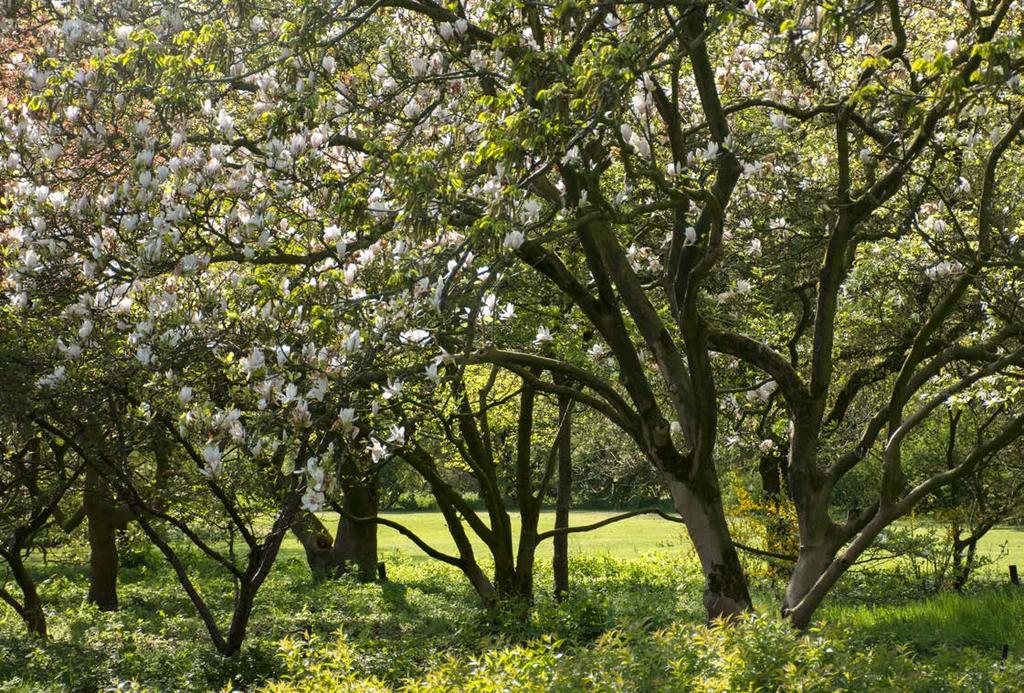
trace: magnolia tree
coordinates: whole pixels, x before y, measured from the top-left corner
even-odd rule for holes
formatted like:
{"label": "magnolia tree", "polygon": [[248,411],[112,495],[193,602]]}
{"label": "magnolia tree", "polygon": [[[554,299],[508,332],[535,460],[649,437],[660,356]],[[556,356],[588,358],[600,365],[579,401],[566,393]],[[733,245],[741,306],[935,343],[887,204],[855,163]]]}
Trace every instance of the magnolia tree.
{"label": "magnolia tree", "polygon": [[[36,384],[57,386],[87,361],[125,378],[119,396],[146,423],[172,421],[180,444],[214,488],[233,473],[255,484],[281,513],[322,507],[339,436],[376,464],[407,443],[400,407],[407,372],[430,381],[470,363],[501,367],[535,389],[576,399],[620,429],[651,462],[685,523],[706,577],[704,601],[709,619],[751,609],[746,579],[727,525],[720,486],[722,411],[735,412],[737,397],[782,403],[788,427],[771,445],[786,449],[786,476],[799,521],[800,551],[782,607],[802,627],[833,584],[885,527],[1013,442],[1024,427],[1012,374],[1020,361],[1020,196],[1012,182],[1021,164],[1020,6],[1008,0],[954,7],[941,3],[646,2],[549,8],[511,3],[436,4],[427,0],[388,0],[374,3],[261,3],[255,7],[77,4],[67,8],[21,3],[9,25],[34,31],[32,49],[9,56],[30,94],[11,100],[3,115],[0,160],[11,230],[5,231],[5,296],[12,310],[45,310],[62,321],[51,348],[67,357]],[[985,435],[951,465],[905,471],[901,452],[951,398],[983,395],[999,409]],[[877,494],[833,520],[837,484],[876,453],[883,459]]]}

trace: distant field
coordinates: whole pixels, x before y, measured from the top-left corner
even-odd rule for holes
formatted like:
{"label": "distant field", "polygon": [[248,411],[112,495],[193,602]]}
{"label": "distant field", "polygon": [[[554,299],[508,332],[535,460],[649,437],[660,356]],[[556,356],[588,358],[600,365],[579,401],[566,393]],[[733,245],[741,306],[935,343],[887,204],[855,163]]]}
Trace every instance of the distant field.
{"label": "distant field", "polygon": [[[688,553],[691,549],[681,525],[652,515],[635,517],[589,532],[570,535],[570,552],[585,552],[589,554],[604,554],[622,558],[635,557],[655,549],[675,548]],[[441,514],[429,511],[385,512],[384,517],[405,524],[431,545],[442,551],[453,553],[455,548]],[[1002,544],[1006,543],[1007,553],[997,562],[1000,568],[1013,563],[1020,565],[1024,572],[1024,527],[1002,527],[992,530],[982,543],[981,551],[988,555],[999,556]],[[379,547],[383,556],[396,552],[413,559],[429,558],[408,539],[393,529],[381,526],[379,534]],[[579,511],[571,514],[571,524],[575,526],[594,523],[620,513],[616,511]],[[554,521],[554,512],[544,512],[541,517],[541,530],[552,528]],[[549,539],[541,545],[538,556],[543,559],[551,559],[551,543]],[[323,513],[320,518],[333,530],[337,521],[336,513]],[[284,548],[287,553],[302,551],[296,541],[290,535]],[[518,527],[517,517],[512,513],[514,525]],[[482,548],[482,544],[474,540],[474,546]]]}
{"label": "distant field", "polygon": [[[635,557],[656,549],[673,548],[689,551],[689,544],[684,535],[682,525],[665,520],[657,516],[638,516],[589,532],[570,535],[570,550],[619,557]],[[432,546],[448,553],[454,553],[456,549],[440,512],[423,511],[386,512],[382,516],[404,524]],[[383,556],[396,552],[413,559],[430,559],[414,543],[393,529],[381,525],[378,536],[379,550]],[[591,524],[621,513],[617,511],[581,511],[571,514],[572,526]],[[541,514],[540,527],[542,531],[554,526],[554,512],[545,512]],[[551,559],[551,540],[545,540],[538,551],[538,558]],[[320,517],[333,531],[337,522],[336,513],[323,513]],[[290,535],[284,546],[284,551],[301,551],[300,545]],[[470,534],[474,547],[483,549],[483,544]],[[514,532],[519,528],[518,517],[512,512]]]}

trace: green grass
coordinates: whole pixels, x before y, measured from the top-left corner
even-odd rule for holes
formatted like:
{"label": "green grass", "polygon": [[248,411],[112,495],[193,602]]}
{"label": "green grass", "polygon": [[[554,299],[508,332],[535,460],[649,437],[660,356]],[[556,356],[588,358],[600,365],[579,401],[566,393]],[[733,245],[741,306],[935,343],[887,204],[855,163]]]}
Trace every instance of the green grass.
{"label": "green grass", "polygon": [[920,649],[930,649],[942,646],[968,646],[995,652],[1006,642],[1018,658],[1024,653],[1024,588],[1007,586],[999,589],[988,589],[966,594],[944,593],[898,605],[884,605],[868,604],[831,606],[825,609],[822,618],[852,630],[870,641],[883,641],[914,644]]}
{"label": "green grass", "polygon": [[[695,671],[731,671],[719,690],[747,690],[745,675],[768,671],[806,683],[813,672],[829,679],[811,690],[1016,690],[978,685],[998,663],[1000,644],[1009,643],[1013,667],[1024,666],[1024,588],[1014,590],[982,581],[966,595],[925,596],[887,561],[869,564],[841,581],[818,616],[830,625],[805,642],[774,626],[782,584],[757,572],[758,561],[749,560],[755,605],[766,623],[734,638],[702,631],[702,576],[680,525],[645,515],[570,538],[572,593],[563,605],[551,598],[550,543],[542,544],[536,574],[537,604],[530,620],[489,620],[459,570],[431,560],[395,530],[380,528],[381,557],[388,562],[389,583],[361,585],[351,578],[312,584],[300,546],[290,537],[259,598],[242,656],[226,661],[214,655],[202,625],[163,558],[145,543],[126,553],[120,580],[121,611],[103,614],[83,602],[87,587],[87,549],[81,541],[32,559],[48,615],[52,640],[42,645],[25,639],[22,625],[10,609],[0,608],[0,691],[104,690],[130,679],[144,682],[146,690],[221,690],[228,682],[244,691],[291,676],[280,656],[281,640],[311,633],[314,660],[345,648],[346,665],[327,678],[377,676],[391,686],[441,670],[449,684],[433,690],[467,690],[458,671],[494,657],[503,662],[496,675],[486,667],[478,672],[482,681],[514,675],[531,666],[561,667],[562,675],[589,666],[609,683],[622,671],[631,683],[594,690],[694,690],[690,685],[658,683],[672,661],[688,661]],[[231,585],[209,560],[182,544],[182,553],[198,586],[223,624],[229,616]],[[386,516],[406,523],[438,549],[454,549],[438,512],[403,512]],[[1005,563],[1024,564],[1024,530],[1004,527],[988,537],[982,550],[992,553],[1005,542],[1010,550],[997,569],[999,583],[1005,583]],[[866,689],[839,683],[816,658],[841,671],[876,670]],[[516,649],[550,634],[559,651],[516,660]],[[722,639],[722,650],[708,661],[691,653],[693,639]],[[593,523],[615,513],[577,512],[573,524]],[[799,674],[772,668],[795,658],[805,663]],[[932,671],[914,687],[901,683],[919,669]],[[312,691],[301,670],[291,691]],[[542,527],[551,527],[553,513],[544,513]],[[970,670],[972,679],[964,684],[958,672]],[[336,515],[323,520],[334,530]],[[563,653],[569,665],[554,663]],[[658,635],[666,627],[676,635]]]}
{"label": "green grass", "polygon": [[[604,555],[620,558],[634,558],[654,550],[667,549],[690,553],[691,549],[681,524],[671,522],[654,515],[630,518],[593,531],[571,535],[569,540],[570,552],[592,555]],[[420,511],[382,513],[384,517],[406,525],[433,547],[448,553],[455,553],[455,547],[440,512]],[[430,560],[413,542],[393,529],[381,525],[378,536],[378,544],[383,560],[396,553],[414,560]],[[612,511],[581,511],[572,513],[571,520],[573,526],[594,523],[620,513]],[[540,519],[540,530],[550,529],[554,524],[554,512],[543,512]],[[537,558],[550,560],[552,553],[552,542],[548,540],[541,544]],[[337,522],[336,513],[323,513],[320,518],[333,532]],[[301,552],[301,548],[292,536],[282,547],[287,552]],[[519,519],[512,511],[513,535],[518,536]],[[485,546],[471,533],[474,548],[482,550]]]}
{"label": "green grass", "polygon": [[[655,515],[633,517],[594,531],[570,535],[570,552],[589,555],[604,555],[620,558],[636,557],[654,550],[677,550],[682,553],[693,554],[682,525],[665,520]],[[980,553],[996,560],[992,567],[1005,574],[1007,564],[1019,564],[1024,572],[1024,527],[999,527],[992,530],[981,542]],[[403,523],[431,545],[450,554],[456,550],[440,512],[423,511],[383,512],[384,517]],[[427,556],[410,540],[387,526],[379,529],[379,548],[385,560],[389,554],[398,554],[414,560],[428,560]],[[620,513],[616,511],[578,511],[571,514],[571,524],[575,526],[594,523]],[[302,550],[294,538],[289,537],[283,548],[288,555],[300,555]],[[554,512],[542,512],[540,523],[541,530],[552,528],[554,521]],[[321,518],[333,532],[338,516],[333,513],[322,513]],[[550,540],[543,543],[538,553],[539,558],[550,559],[552,549]],[[471,534],[475,549],[482,549],[484,545]],[[514,531],[519,525],[517,516],[513,511],[512,516]]]}

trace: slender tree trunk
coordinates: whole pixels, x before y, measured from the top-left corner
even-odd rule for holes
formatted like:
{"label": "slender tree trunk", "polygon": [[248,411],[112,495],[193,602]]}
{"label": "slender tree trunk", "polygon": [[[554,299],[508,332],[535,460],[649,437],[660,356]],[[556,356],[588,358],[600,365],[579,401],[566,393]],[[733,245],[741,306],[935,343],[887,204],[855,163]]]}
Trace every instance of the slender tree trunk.
{"label": "slender tree trunk", "polygon": [[959,529],[954,536],[952,552],[952,565],[954,580],[954,587],[957,592],[961,591],[968,582],[973,571],[976,558],[976,548],[979,537],[973,536],[966,539],[961,539]]}
{"label": "slender tree trunk", "polygon": [[704,605],[708,620],[739,615],[751,611],[752,605],[743,569],[732,541],[722,506],[716,479],[708,478],[704,479],[698,490],[675,478],[669,477],[666,482],[677,511],[683,519],[705,574]]}
{"label": "slender tree trunk", "polygon": [[228,657],[232,656],[240,650],[245,638],[248,624],[253,607],[256,593],[258,588],[243,581],[239,588],[238,597],[236,601],[229,630],[220,653],[224,656]]}
{"label": "slender tree trunk", "polygon": [[[338,563],[351,561],[356,565],[359,579],[364,582],[371,582],[376,579],[378,562],[377,529],[376,523],[357,523],[342,517],[339,521],[338,529],[334,545],[334,560]],[[343,506],[346,512],[358,518],[376,517],[378,513],[378,496],[375,481],[369,480],[347,484],[343,483]]]}
{"label": "slender tree trunk", "polygon": [[116,540],[116,529],[124,524],[121,514],[114,505],[108,486],[94,469],[90,468],[86,473],[86,479],[83,501],[88,521],[88,531],[90,547],[90,584],[88,594],[88,601],[95,604],[102,610],[115,610],[118,605],[117,588],[118,566],[118,554]]}
{"label": "slender tree trunk", "polygon": [[533,601],[533,584],[537,539],[537,518],[534,512],[534,517],[529,522],[524,518],[519,541],[515,573],[514,591],[515,597],[523,602],[524,606],[530,607]]}
{"label": "slender tree trunk", "polygon": [[22,603],[14,607],[24,621],[29,634],[45,639],[47,635],[46,621],[42,603],[38,593],[35,581],[22,560],[19,548],[15,549],[9,552],[4,551],[4,557],[9,567],[11,575],[22,593]]}
{"label": "slender tree trunk", "polygon": [[[571,465],[571,420],[570,401],[568,396],[560,395],[558,399],[558,410],[561,423],[558,444],[558,459],[555,518],[554,525],[556,529],[568,528],[571,503],[572,470]],[[561,602],[569,591],[568,534],[560,534],[553,537],[553,574],[555,599]]]}
{"label": "slender tree trunk", "polygon": [[788,462],[789,489],[796,508],[800,543],[797,560],[789,579],[781,608],[782,613],[786,614],[800,603],[832,562],[841,544],[835,535],[835,525],[831,519],[828,510],[829,487],[817,467],[817,451],[819,427],[816,423],[820,417],[819,409],[811,407],[807,411],[799,412],[791,423]]}
{"label": "slender tree trunk", "polygon": [[773,450],[760,456],[758,470],[762,483],[762,492],[765,500],[776,505],[781,501],[782,493],[782,486],[783,468],[785,457]]}

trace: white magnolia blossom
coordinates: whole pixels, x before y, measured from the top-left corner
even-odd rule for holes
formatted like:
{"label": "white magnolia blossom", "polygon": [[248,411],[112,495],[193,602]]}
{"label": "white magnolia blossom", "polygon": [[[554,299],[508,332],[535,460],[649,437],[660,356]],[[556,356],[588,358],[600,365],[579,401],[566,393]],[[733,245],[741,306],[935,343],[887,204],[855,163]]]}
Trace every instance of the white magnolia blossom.
{"label": "white magnolia blossom", "polygon": [[203,448],[202,455],[204,463],[204,467],[200,470],[203,475],[212,479],[216,479],[221,476],[223,469],[222,453],[218,445],[210,444]]}
{"label": "white magnolia blossom", "polygon": [[523,232],[518,230],[514,230],[505,235],[503,242],[503,247],[513,250],[519,249],[525,240],[525,236]]}

